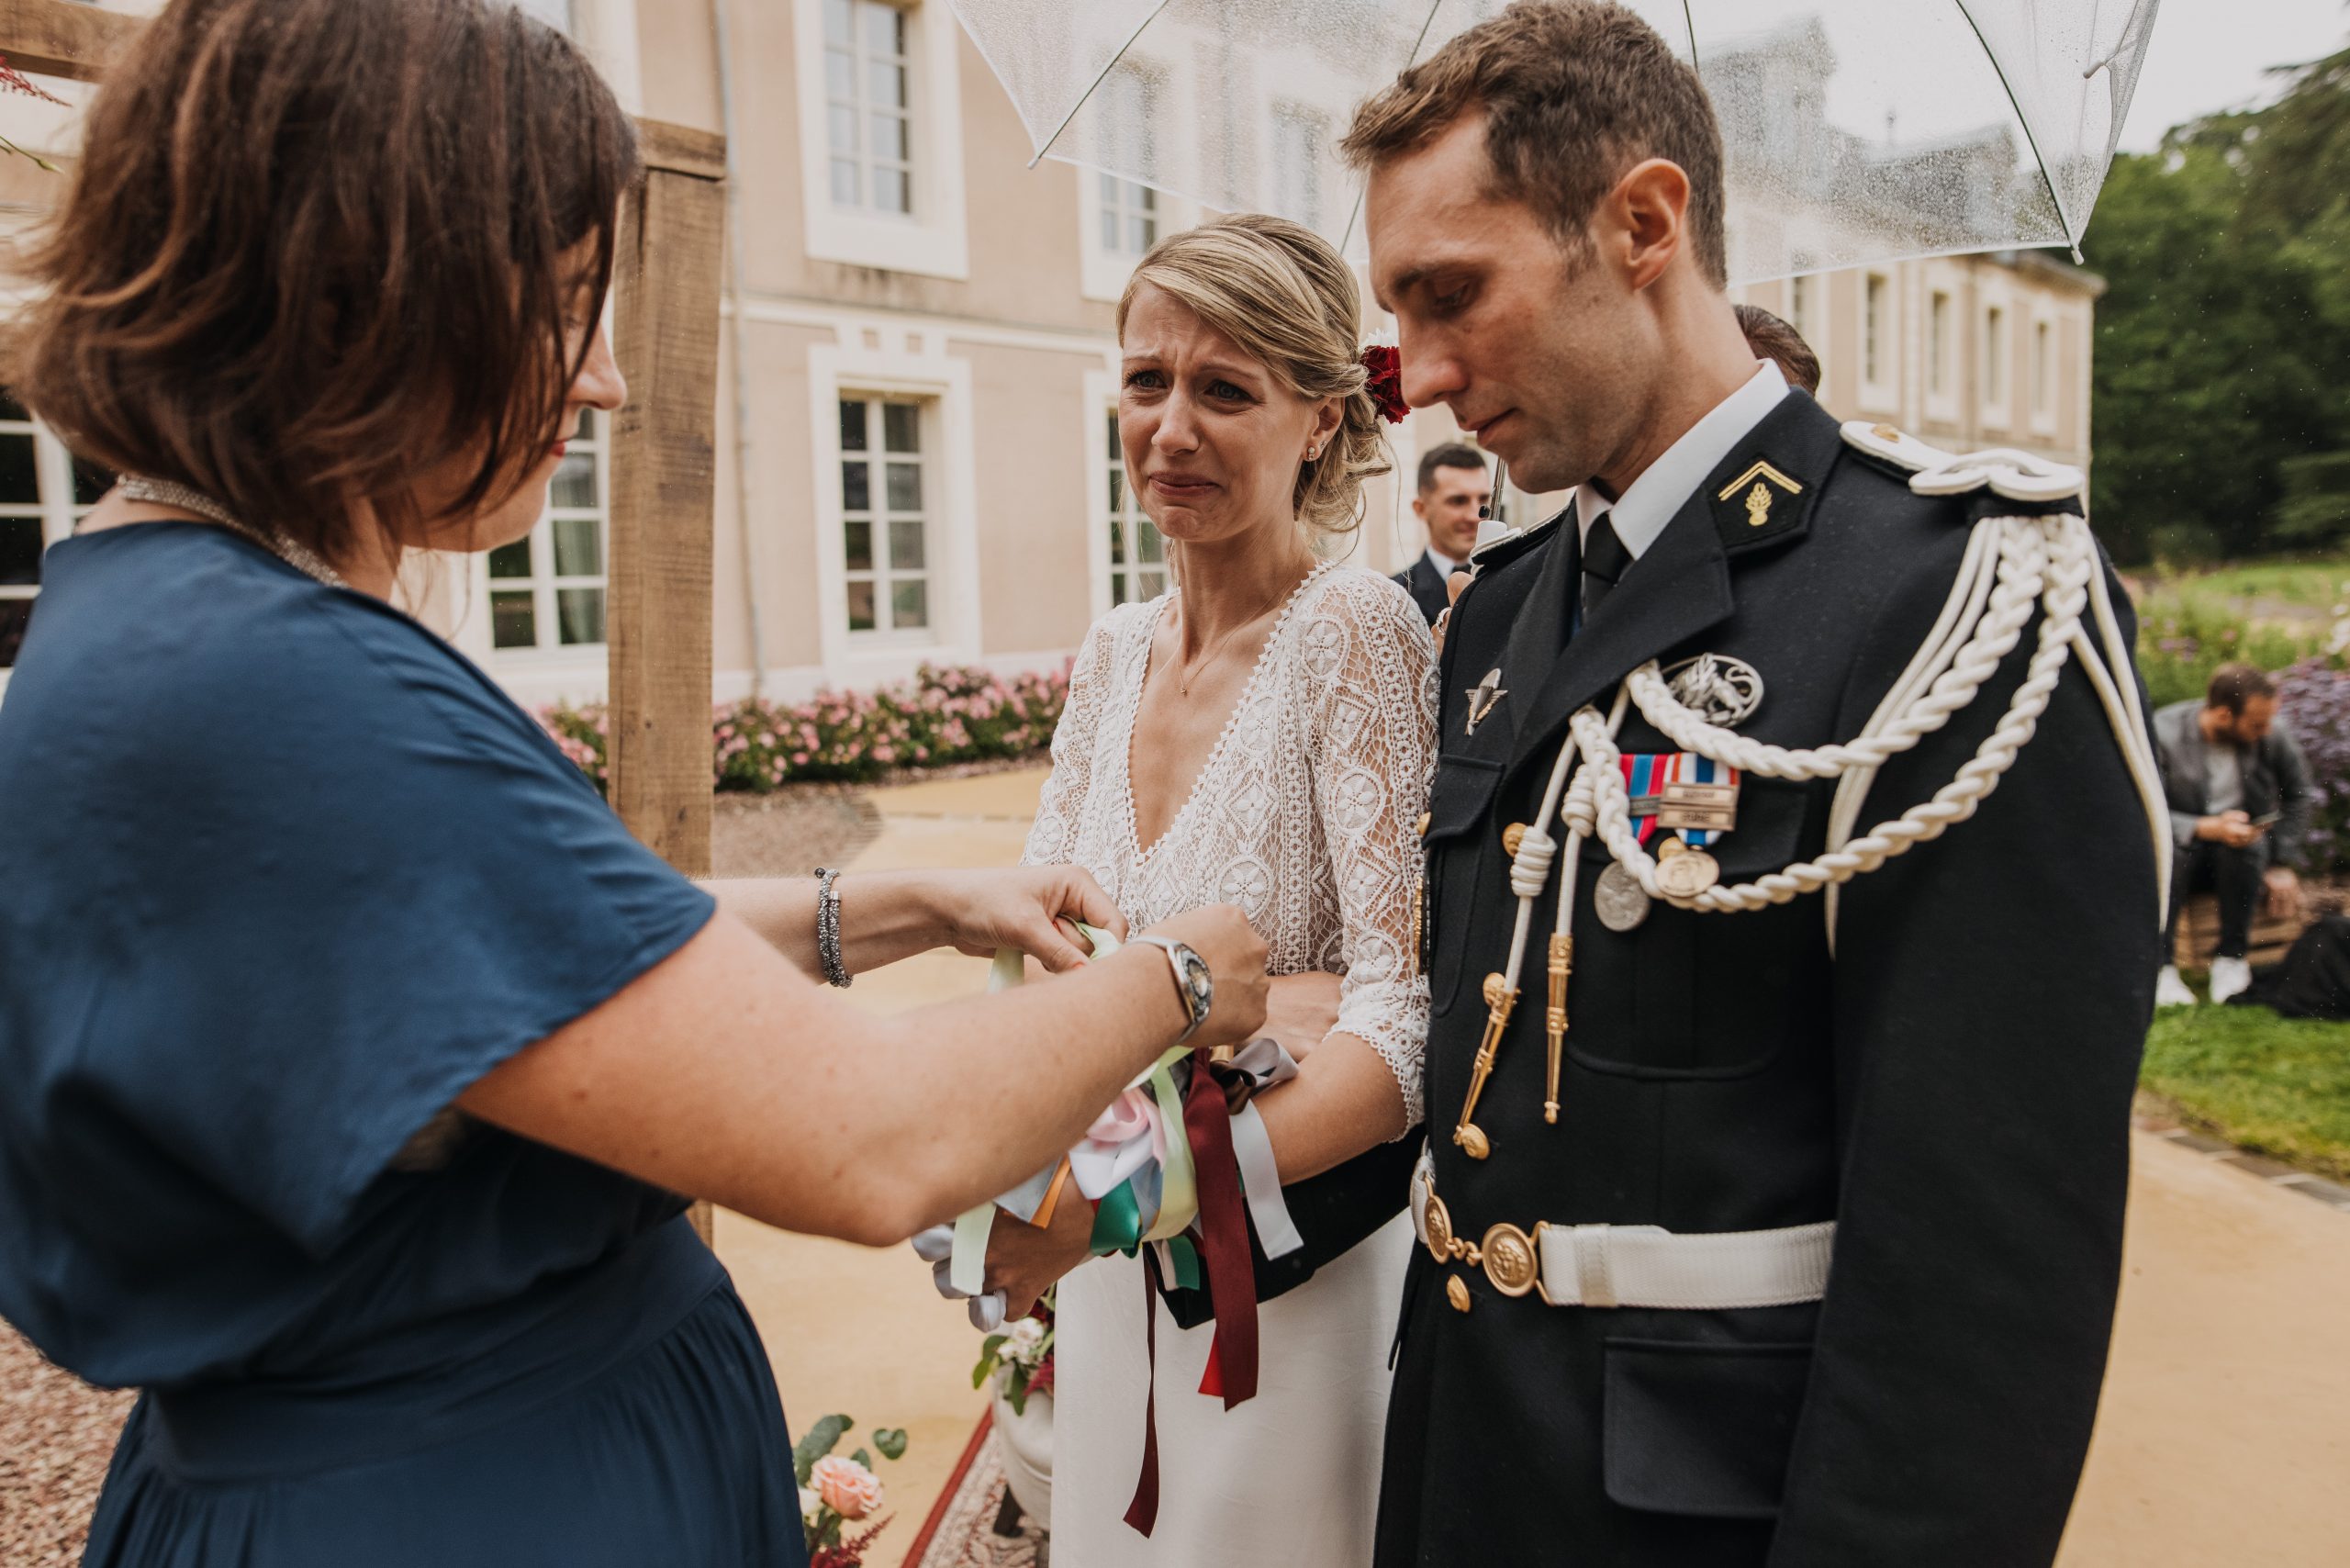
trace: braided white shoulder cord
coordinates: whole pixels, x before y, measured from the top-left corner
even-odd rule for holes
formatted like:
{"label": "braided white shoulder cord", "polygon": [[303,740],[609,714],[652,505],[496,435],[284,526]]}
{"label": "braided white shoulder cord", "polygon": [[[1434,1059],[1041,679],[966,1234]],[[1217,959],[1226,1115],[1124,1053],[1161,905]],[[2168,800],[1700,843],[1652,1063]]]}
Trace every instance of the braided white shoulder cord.
{"label": "braided white shoulder cord", "polygon": [[[1838,886],[1971,816],[2010,767],[2046,709],[2067,659],[2077,657],[2104,707],[2145,810],[2158,866],[2159,920],[2166,910],[2170,842],[2166,811],[2134,689],[2125,692],[2112,672],[2129,667],[2087,523],[2075,515],[1988,518],[1977,524],[1945,609],[1916,657],[1861,734],[1845,745],[1796,750],[1772,745],[1708,723],[1679,701],[1652,661],[1627,678],[1617,706],[1628,695],[1647,721],[1680,748],[1763,778],[1841,779],[1827,852],[1746,883],[1674,898],[1657,887],[1656,866],[1633,830],[1613,724],[1589,706],[1573,716],[1550,793],[1573,752],[1583,762],[1561,811],[1572,843],[1595,833],[1651,897],[1705,913],[1751,911]],[[1848,834],[1878,767],[1939,729],[1972,700],[2018,644],[2036,607],[2043,613],[2028,671],[1998,725],[1952,781],[1929,800],[1853,840]],[[1517,973],[1533,895],[1545,884],[1556,842],[1530,829],[1513,865],[1512,887],[1523,902],[1509,973]],[[2083,631],[2083,613],[2093,602],[2102,654]]]}

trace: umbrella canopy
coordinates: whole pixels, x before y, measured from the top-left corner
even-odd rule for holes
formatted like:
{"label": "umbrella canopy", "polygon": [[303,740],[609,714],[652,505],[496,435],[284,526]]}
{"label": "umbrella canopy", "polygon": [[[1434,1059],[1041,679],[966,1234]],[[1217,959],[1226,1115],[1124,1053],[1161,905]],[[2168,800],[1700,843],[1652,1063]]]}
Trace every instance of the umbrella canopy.
{"label": "umbrella canopy", "polygon": [[[1744,282],[1914,256],[2031,246],[2078,246],[2118,140],[2158,0],[1624,0],[1695,65],[1716,106],[1725,137],[1731,280]],[[1087,167],[1111,185],[1128,181],[1222,210],[1281,213],[1360,252],[1359,181],[1337,159],[1337,144],[1357,103],[1456,33],[1501,12],[1505,0],[951,0],[965,27],[1009,92],[1037,152]]]}

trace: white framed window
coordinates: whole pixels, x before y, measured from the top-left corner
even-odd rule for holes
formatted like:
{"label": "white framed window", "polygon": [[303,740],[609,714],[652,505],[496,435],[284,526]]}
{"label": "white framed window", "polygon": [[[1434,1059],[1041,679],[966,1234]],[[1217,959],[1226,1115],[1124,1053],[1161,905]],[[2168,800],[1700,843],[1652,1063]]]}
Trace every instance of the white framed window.
{"label": "white framed window", "polygon": [[1928,358],[1928,383],[1930,391],[1938,398],[1946,398],[1952,391],[1953,361],[1951,333],[1952,298],[1948,293],[1940,289],[1930,292],[1929,305]]}
{"label": "white framed window", "polygon": [[792,0],[806,251],[810,258],[960,280],[969,277],[958,65],[959,35],[946,0]]}
{"label": "white framed window", "polygon": [[2053,431],[2055,422],[2056,375],[2054,329],[2052,319],[2042,318],[2033,322],[2031,375],[2031,411],[2033,430],[2043,433]]}
{"label": "white framed window", "polygon": [[[1098,91],[1102,105],[1102,140],[1104,159],[1153,174],[1157,160],[1151,128],[1158,124],[1162,87],[1156,74],[1125,63],[1105,79]],[[1159,238],[1158,194],[1149,185],[1096,170],[1098,205],[1095,241],[1105,253],[1132,260],[1141,258]]]}
{"label": "white framed window", "polygon": [[922,401],[845,392],[838,398],[844,609],[847,632],[858,637],[933,641],[929,534],[930,499],[923,427],[927,420]]}
{"label": "white framed window", "polygon": [[1879,409],[1891,407],[1895,398],[1894,375],[1896,345],[1895,303],[1891,280],[1886,274],[1871,271],[1863,275],[1862,305],[1862,400]]}
{"label": "white framed window", "polygon": [[2009,316],[2004,304],[1988,305],[1984,312],[1981,364],[1981,402],[1985,422],[2002,428],[2009,422]]}
{"label": "white framed window", "polygon": [[585,409],[551,485],[547,511],[528,536],[487,553],[485,566],[489,610],[489,644],[493,654],[510,655],[546,650],[602,649],[606,643],[607,552],[609,536],[609,453],[602,416]]}
{"label": "white framed window", "polygon": [[1329,138],[1327,118],[1316,112],[1287,105],[1276,106],[1272,128],[1273,212],[1318,230],[1323,221],[1322,165]]}
{"label": "white framed window", "polygon": [[1164,541],[1151,520],[1145,514],[1128,480],[1119,431],[1117,409],[1113,402],[1103,414],[1105,488],[1103,503],[1107,537],[1108,604],[1113,606],[1155,599],[1167,590],[1169,577]]}
{"label": "white framed window", "polygon": [[881,0],[824,0],[825,67],[830,194],[837,208],[910,217],[913,210],[912,129],[909,18],[904,11]]}
{"label": "white framed window", "polygon": [[1808,341],[1813,332],[1813,319],[1817,308],[1815,297],[1819,281],[1811,275],[1792,277],[1788,284],[1788,323]]}
{"label": "white framed window", "polygon": [[0,688],[2,691],[35,611],[46,548],[70,535],[83,515],[105,495],[114,480],[106,471],[75,458],[10,395],[0,391]]}
{"label": "white framed window", "polygon": [[567,35],[575,31],[574,0],[518,0],[520,9]]}

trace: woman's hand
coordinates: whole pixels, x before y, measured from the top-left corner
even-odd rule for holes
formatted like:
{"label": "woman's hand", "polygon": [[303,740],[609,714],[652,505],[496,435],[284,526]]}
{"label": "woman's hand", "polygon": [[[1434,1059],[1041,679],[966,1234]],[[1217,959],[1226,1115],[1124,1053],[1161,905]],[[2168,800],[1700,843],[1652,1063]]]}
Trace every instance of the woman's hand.
{"label": "woman's hand", "polygon": [[[1267,1017],[1269,983],[1265,971],[1268,951],[1264,942],[1237,906],[1218,903],[1187,911],[1152,928],[1149,934],[1171,938],[1191,946],[1208,964],[1214,989],[1209,1015],[1190,1043],[1199,1048],[1244,1044],[1262,1032]],[[1146,956],[1166,969],[1165,955],[1145,949]]]}
{"label": "woman's hand", "polygon": [[1006,1324],[1026,1316],[1037,1300],[1059,1278],[1089,1259],[1093,1209],[1070,1184],[1063,1193],[1048,1227],[1039,1228],[1002,1212],[996,1215],[990,1235],[983,1288],[1006,1294]]}
{"label": "woman's hand", "polygon": [[1302,1064],[1337,1025],[1341,977],[1319,971],[1309,972],[1275,978],[1270,981],[1266,1024],[1260,1033],[1270,1036],[1288,1050],[1292,1058]]}
{"label": "woman's hand", "polygon": [[1032,956],[1051,971],[1068,971],[1084,963],[1088,956],[1080,935],[1061,922],[1080,922],[1125,938],[1128,923],[1088,871],[1070,866],[1052,867],[927,873],[928,890],[951,945],[969,956],[992,957],[999,948],[1011,947]]}

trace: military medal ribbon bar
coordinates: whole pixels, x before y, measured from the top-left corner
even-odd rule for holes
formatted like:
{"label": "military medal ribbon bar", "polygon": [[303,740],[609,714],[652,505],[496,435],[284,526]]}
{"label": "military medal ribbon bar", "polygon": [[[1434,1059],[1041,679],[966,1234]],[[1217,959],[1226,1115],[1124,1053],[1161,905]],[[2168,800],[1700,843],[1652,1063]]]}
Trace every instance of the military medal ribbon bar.
{"label": "military medal ribbon bar", "polygon": [[1659,829],[1678,833],[1692,848],[1704,847],[1719,834],[1735,829],[1740,772],[1694,753],[1625,755],[1620,759],[1639,840],[1645,846]]}

